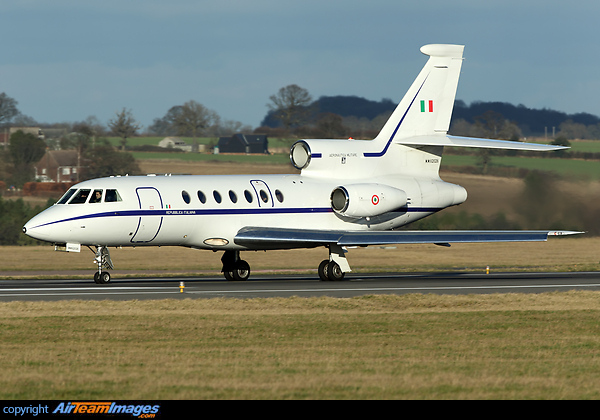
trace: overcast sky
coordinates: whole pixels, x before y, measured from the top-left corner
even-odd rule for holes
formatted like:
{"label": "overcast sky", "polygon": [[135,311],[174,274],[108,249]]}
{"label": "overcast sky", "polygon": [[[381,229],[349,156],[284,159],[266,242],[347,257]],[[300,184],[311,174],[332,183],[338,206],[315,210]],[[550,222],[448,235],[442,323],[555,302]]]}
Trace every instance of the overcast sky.
{"label": "overcast sky", "polygon": [[223,119],[239,121],[256,127],[265,115],[269,96],[290,83],[306,88],[315,99],[323,95],[355,95],[374,100],[386,98],[399,101],[427,59],[418,49],[427,43],[450,43],[467,45],[457,97],[465,101],[503,101],[535,108],[549,108],[570,113],[585,112],[600,115],[600,38],[598,27],[600,8],[599,0],[428,0],[414,1],[390,0],[73,0],[2,0],[0,7],[0,91],[17,100],[19,110],[40,122],[80,121],[93,114],[105,124],[119,109],[128,108],[145,128],[172,107],[193,99],[218,112]]}

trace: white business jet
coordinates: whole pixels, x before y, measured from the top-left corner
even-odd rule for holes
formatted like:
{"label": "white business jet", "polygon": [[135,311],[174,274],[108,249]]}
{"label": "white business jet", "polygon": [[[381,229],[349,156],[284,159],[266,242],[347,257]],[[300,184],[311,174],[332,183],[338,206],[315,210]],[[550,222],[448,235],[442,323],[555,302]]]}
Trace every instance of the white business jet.
{"label": "white business jet", "polygon": [[467,200],[467,192],[463,187],[442,181],[439,172],[443,148],[447,146],[541,151],[558,150],[563,147],[506,141],[460,137],[447,135],[463,58],[463,45],[436,45],[423,46],[420,51],[430,58],[377,137],[372,140],[299,140],[290,148],[291,163],[302,172],[298,175],[163,176],[120,176],[89,180],[75,185],[53,206],[34,217],[23,227],[23,232],[34,238],[54,243],[55,249],[79,252],[83,244],[95,253],[98,270],[94,277],[95,283],[104,284],[110,281],[109,269],[113,268],[108,247],[135,246],[179,246],[223,252],[222,271],[228,280],[247,280],[250,274],[250,266],[240,256],[240,251],[326,247],[330,256],[319,264],[318,273],[322,280],[340,280],[351,270],[346,258],[347,246],[427,243],[448,246],[452,243],[513,241],[546,241],[549,235],[565,235],[575,233],[566,231],[420,231],[392,230]]}

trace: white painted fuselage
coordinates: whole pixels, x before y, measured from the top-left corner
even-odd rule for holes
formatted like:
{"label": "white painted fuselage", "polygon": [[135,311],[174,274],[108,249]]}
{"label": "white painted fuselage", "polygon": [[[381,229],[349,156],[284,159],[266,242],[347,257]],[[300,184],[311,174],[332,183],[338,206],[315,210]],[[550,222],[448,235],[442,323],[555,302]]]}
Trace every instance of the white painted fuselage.
{"label": "white painted fuselage", "polygon": [[[387,230],[404,225],[451,205],[458,204],[466,199],[466,191],[461,187],[440,180],[399,176],[369,179],[369,184],[352,183],[345,179],[322,179],[290,174],[286,175],[168,176],[162,175],[100,178],[77,184],[73,189],[87,192],[90,197],[98,190],[105,198],[107,190],[117,190],[121,201],[108,201],[57,204],[30,220],[25,226],[27,234],[38,239],[58,243],[70,243],[113,246],[170,245],[210,249],[248,249],[235,244],[234,237],[240,229],[247,226],[334,230]],[[387,206],[385,185],[406,192],[406,202],[391,203],[391,210],[377,216],[349,217],[332,210],[331,193],[338,186],[351,186],[355,184],[368,186],[364,197],[365,205],[374,208]]]}

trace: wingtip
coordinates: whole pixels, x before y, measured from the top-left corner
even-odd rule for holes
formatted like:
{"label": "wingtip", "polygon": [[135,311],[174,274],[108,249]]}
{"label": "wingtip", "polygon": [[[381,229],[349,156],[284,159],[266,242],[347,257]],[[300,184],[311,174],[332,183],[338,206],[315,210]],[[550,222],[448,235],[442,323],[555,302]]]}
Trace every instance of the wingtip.
{"label": "wingtip", "polygon": [[587,232],[575,231],[549,231],[548,233],[548,237],[553,236],[566,236],[573,235],[584,234]]}

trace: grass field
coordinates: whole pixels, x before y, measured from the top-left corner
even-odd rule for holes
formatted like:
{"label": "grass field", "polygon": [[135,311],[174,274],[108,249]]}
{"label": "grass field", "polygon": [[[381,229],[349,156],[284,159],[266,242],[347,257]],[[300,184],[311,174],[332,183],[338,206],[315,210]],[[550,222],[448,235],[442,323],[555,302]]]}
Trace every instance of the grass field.
{"label": "grass field", "polygon": [[600,153],[600,140],[574,140],[570,142],[571,144],[571,149],[574,151],[585,152]]}
{"label": "grass field", "polygon": [[[127,147],[149,145],[158,146],[159,142],[166,137],[133,137],[127,139]],[[269,147],[271,148],[290,147],[294,140],[269,137]],[[219,139],[218,137],[201,137],[196,139],[197,143],[208,145],[217,143]],[[121,139],[117,137],[108,137],[107,139],[109,143],[116,147],[120,147],[120,143]],[[194,139],[190,137],[178,137],[188,144],[193,144]]]}
{"label": "grass field", "polygon": [[[525,168],[532,170],[551,171],[563,176],[595,180],[600,179],[600,161],[548,158],[540,158],[500,156],[493,156],[491,166]],[[287,165],[292,170],[288,154],[258,155],[241,155],[221,154],[217,155],[200,153],[174,153],[168,154],[157,152],[131,152],[137,160],[149,160],[158,161],[164,159],[187,162],[231,162],[261,165],[270,165],[274,164]],[[456,166],[477,166],[477,157],[465,155],[444,155],[441,168]],[[260,171],[259,166],[255,170]]]}
{"label": "grass field", "polygon": [[[545,243],[502,243],[478,244],[455,244],[450,248],[431,245],[400,245],[393,247],[350,248],[347,257],[353,270],[359,272],[389,271],[396,272],[454,271],[484,271],[487,265],[494,271],[600,271],[600,238],[582,235],[578,238],[551,238]],[[110,249],[116,272],[135,270],[140,275],[151,273],[163,273],[218,274],[221,268],[220,253],[176,247],[135,247],[137,248]],[[43,271],[49,274],[66,270],[73,271],[81,270],[81,275],[89,278],[95,267],[91,262],[93,254],[84,247],[81,253],[70,253],[54,252],[52,245],[23,247],[13,246],[0,246],[0,278],[27,276],[27,271]],[[249,251],[242,253],[242,257],[249,262],[253,271],[298,272],[310,271],[316,273],[316,268],[321,260],[327,257],[327,250],[323,247],[314,249],[259,252]]]}
{"label": "grass field", "polygon": [[[600,140],[572,140],[570,148],[574,151],[589,152],[600,153]],[[132,137],[127,140],[127,145],[130,146],[153,145],[157,147],[158,143],[165,137]],[[294,140],[292,139],[286,139],[269,137],[269,146],[274,148],[285,147],[290,147]],[[218,142],[218,137],[202,137],[195,140],[200,144],[213,144]],[[108,137],[107,140],[114,146],[120,146],[120,138],[116,137]],[[526,141],[545,143],[549,141],[542,138],[536,138],[532,139],[527,139],[523,141]],[[191,137],[179,137],[188,144],[192,144],[193,140]]]}
{"label": "grass field", "polygon": [[257,154],[219,154],[217,155],[205,153],[173,153],[149,152],[130,152],[136,160],[159,160],[164,159],[185,161],[194,162],[233,162],[257,164],[289,164],[291,169],[289,154],[275,154],[271,155]]}
{"label": "grass field", "polygon": [[[561,159],[540,153],[539,157],[492,156],[491,166],[525,168],[532,170],[551,171],[563,176],[595,180],[600,179],[600,165],[599,161],[567,159]],[[195,162],[205,162],[209,161],[222,162],[251,163],[256,165],[269,164],[289,164],[289,157],[287,153],[279,153],[271,155],[216,155],[205,153],[171,153],[167,154],[158,152],[131,152],[135,158],[141,160],[151,160],[168,159]],[[477,166],[477,156],[468,156],[445,154],[442,163],[442,168],[453,166]],[[600,141],[584,141],[580,140],[571,142],[573,151],[590,152],[600,152]],[[163,137],[136,137],[128,140],[129,146],[134,146],[147,144],[156,145]],[[268,139],[271,149],[280,148],[287,149],[291,143],[289,139]],[[198,142],[205,144],[214,143],[219,139],[213,138],[199,138]],[[119,145],[119,138],[109,138],[110,144]],[[190,143],[192,138],[182,138]]]}
{"label": "grass field", "polygon": [[[522,157],[500,156],[492,156],[490,166],[524,168],[531,170],[536,170],[554,172],[561,176],[565,176],[586,179],[600,179],[600,162],[591,160],[579,160],[571,159]],[[442,168],[450,166],[477,166],[477,157],[465,155],[444,155],[442,162]]]}
{"label": "grass field", "polygon": [[347,299],[322,298],[220,299],[105,302],[68,301],[52,303],[13,302],[0,304],[1,340],[0,399],[445,399],[600,399],[600,326],[600,292],[571,292],[532,295],[503,295],[435,296],[431,295],[369,296]]}

